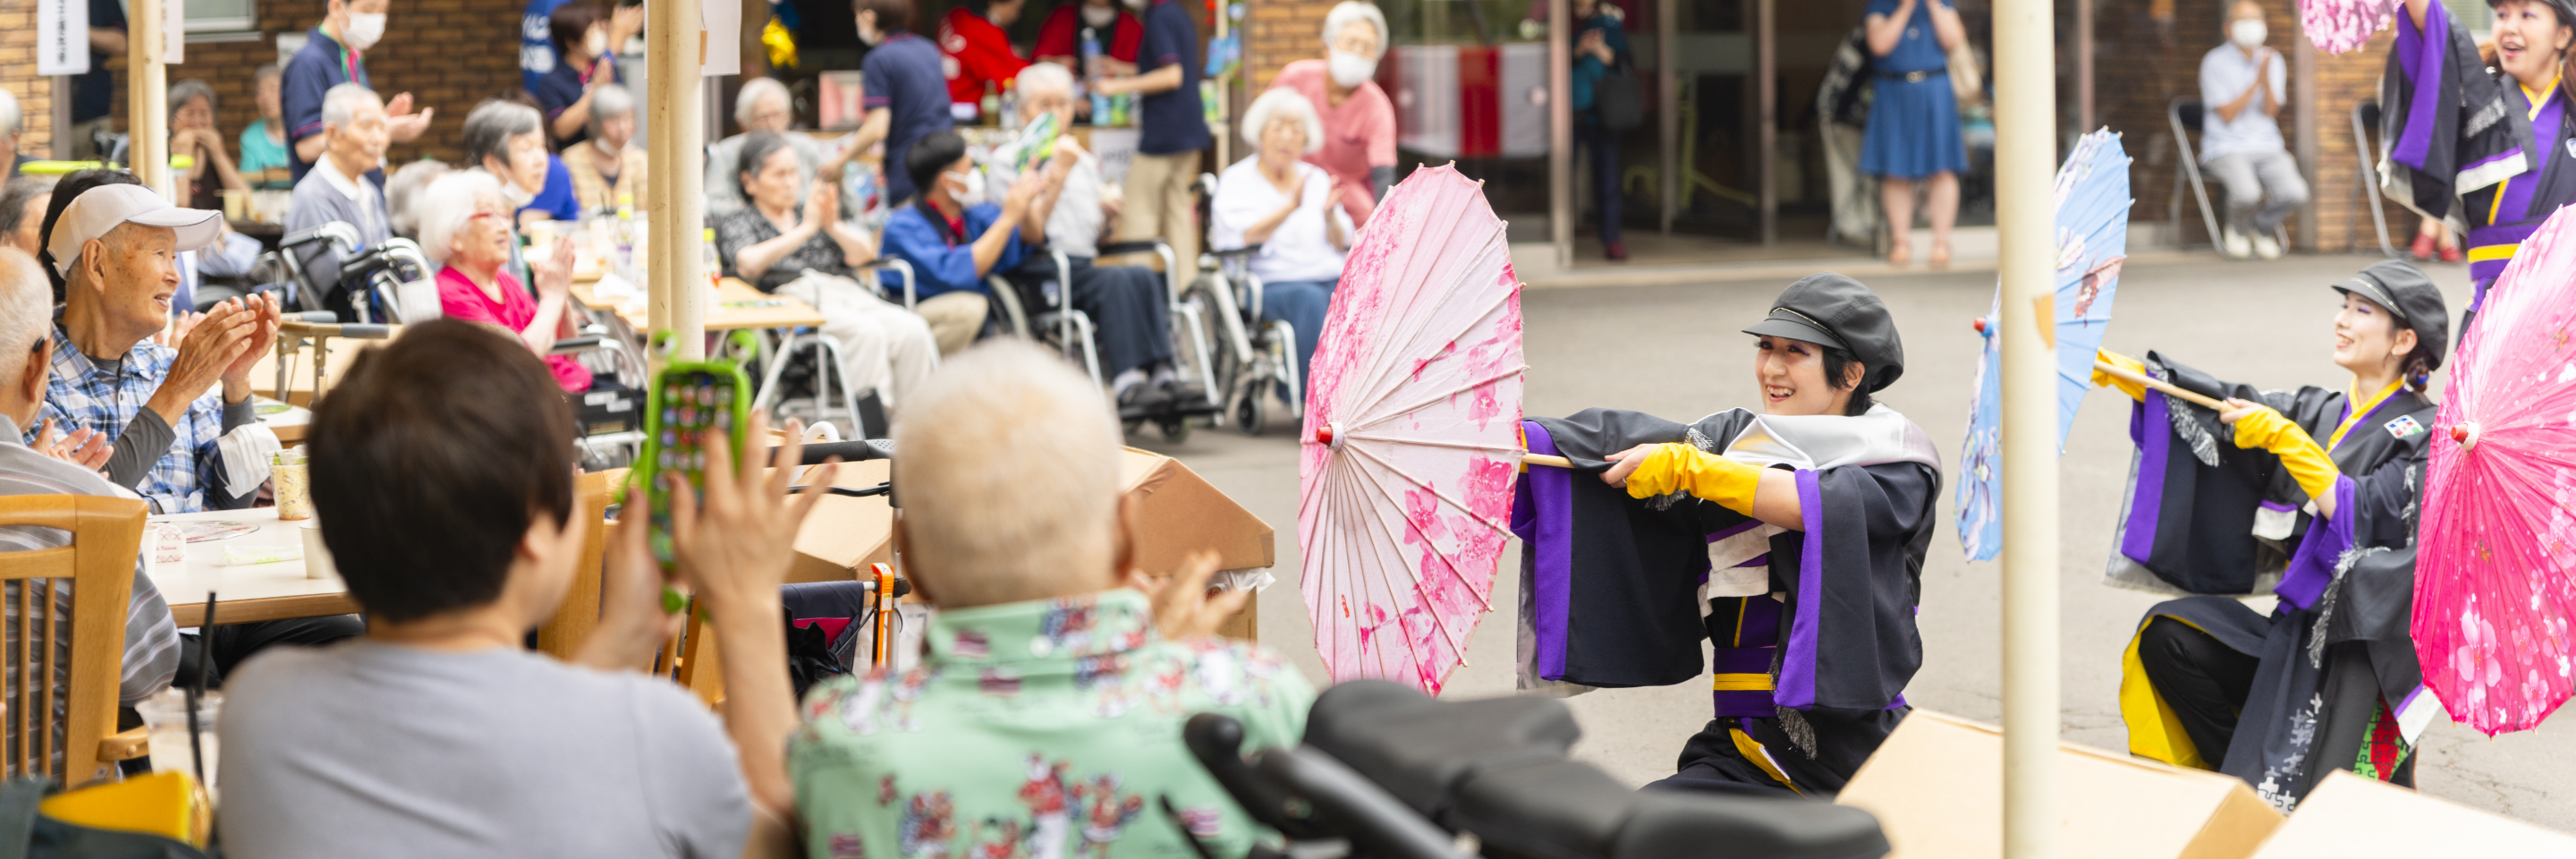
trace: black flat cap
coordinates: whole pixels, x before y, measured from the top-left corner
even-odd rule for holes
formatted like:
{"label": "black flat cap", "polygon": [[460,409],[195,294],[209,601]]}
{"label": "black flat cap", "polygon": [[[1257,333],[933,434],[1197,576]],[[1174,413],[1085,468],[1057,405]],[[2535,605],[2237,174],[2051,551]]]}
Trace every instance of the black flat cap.
{"label": "black flat cap", "polygon": [[2406,261],[2386,260],[2371,264],[2349,279],[2333,286],[2338,292],[2363,296],[2395,313],[2398,323],[2414,331],[2418,338],[2417,349],[2424,350],[2437,370],[2445,358],[2445,347],[2449,340],[2446,303],[2439,289],[2434,286],[2427,275]]}
{"label": "black flat cap", "polygon": [[1860,282],[1838,273],[1817,273],[1794,282],[1778,296],[1767,318],[1743,331],[1749,334],[1780,337],[1819,344],[1851,352],[1863,365],[1869,379],[1865,392],[1874,393],[1894,382],[1903,373],[1903,350],[1897,329],[1882,300]]}

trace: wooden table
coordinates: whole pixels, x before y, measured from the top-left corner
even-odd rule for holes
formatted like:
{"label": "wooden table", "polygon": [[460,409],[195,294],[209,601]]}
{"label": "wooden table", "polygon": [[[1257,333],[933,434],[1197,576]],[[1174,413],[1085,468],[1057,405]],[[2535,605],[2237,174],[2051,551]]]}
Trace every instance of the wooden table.
{"label": "wooden table", "polygon": [[[745,281],[725,277],[718,286],[715,305],[706,316],[705,327],[708,331],[805,327],[819,327],[825,322],[820,313],[802,301],[788,297],[761,293]],[[576,281],[571,287],[572,297],[586,308],[614,312],[638,332],[649,331],[649,310],[644,301],[634,300],[622,303],[601,298],[595,290],[596,281]]]}
{"label": "wooden table", "polygon": [[[147,564],[147,573],[170,607],[179,627],[197,627],[203,623],[205,594],[213,590],[221,601],[217,619],[226,624],[353,613],[359,610],[340,577],[308,578],[303,559],[252,565],[225,565],[224,550],[228,547],[302,546],[301,526],[313,520],[279,521],[274,507],[257,508],[150,517],[149,522],[238,522],[258,527],[255,532],[213,541],[189,543],[183,564]],[[147,529],[146,545],[153,539]]]}

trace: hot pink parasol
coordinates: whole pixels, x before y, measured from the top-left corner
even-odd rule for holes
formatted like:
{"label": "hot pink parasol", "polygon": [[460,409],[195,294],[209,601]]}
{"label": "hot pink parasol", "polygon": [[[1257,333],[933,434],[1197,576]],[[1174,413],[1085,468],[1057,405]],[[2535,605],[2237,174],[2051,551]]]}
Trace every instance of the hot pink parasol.
{"label": "hot pink parasol", "polygon": [[1444,166],[1418,169],[1381,203],[1351,248],[1310,372],[1302,448],[1299,526],[1304,593],[1323,662],[1336,681],[1364,677],[1411,682],[1436,695],[1451,670],[1463,663],[1466,643],[1482,612],[1490,610],[1491,585],[1505,542],[1521,445],[1522,318],[1503,228],[1475,182]]}
{"label": "hot pink parasol", "polygon": [[2425,483],[2411,629],[2424,676],[2454,719],[2490,734],[2534,728],[2571,695],[2570,615],[2576,608],[2576,420],[2576,217],[2562,209],[2524,242],[2486,297],[2450,371],[2450,383],[2438,416]]}
{"label": "hot pink parasol", "polygon": [[2379,30],[2392,22],[2391,14],[2396,4],[2387,0],[2303,0],[2300,4],[2301,27],[2319,50],[2336,54],[2349,52],[2365,46]]}

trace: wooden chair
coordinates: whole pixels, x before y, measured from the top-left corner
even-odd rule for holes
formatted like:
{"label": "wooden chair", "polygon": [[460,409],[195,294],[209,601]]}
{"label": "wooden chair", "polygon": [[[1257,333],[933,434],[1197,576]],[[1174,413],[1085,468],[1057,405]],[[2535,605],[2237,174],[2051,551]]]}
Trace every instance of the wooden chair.
{"label": "wooden chair", "polygon": [[600,616],[605,552],[617,525],[605,515],[608,507],[617,500],[629,473],[625,468],[580,474],[576,482],[576,515],[587,517],[593,526],[587,535],[573,584],[555,615],[538,629],[538,649],[563,660],[570,660],[584,639],[597,628]]}
{"label": "wooden chair", "polygon": [[[10,743],[0,764],[12,777],[47,773],[75,786],[109,774],[114,762],[143,756],[146,749],[144,729],[118,734],[115,729],[125,622],[146,513],[143,501],[102,496],[22,495],[0,497],[0,526],[35,526],[71,532],[70,545],[0,554],[0,590],[12,607],[0,653],[16,681],[0,691]],[[51,595],[62,579],[70,580],[74,608],[66,619]],[[69,686],[58,689],[53,682],[61,652],[69,652]],[[63,704],[61,721],[55,719],[57,695]]]}

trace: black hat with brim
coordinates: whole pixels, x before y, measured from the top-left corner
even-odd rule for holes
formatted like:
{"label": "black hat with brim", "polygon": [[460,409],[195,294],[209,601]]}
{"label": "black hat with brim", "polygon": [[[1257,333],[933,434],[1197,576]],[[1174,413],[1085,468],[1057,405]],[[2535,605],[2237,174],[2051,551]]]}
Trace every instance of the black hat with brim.
{"label": "black hat with brim", "polygon": [[1759,336],[1772,336],[1814,343],[1848,352],[1861,362],[1867,375],[1865,393],[1882,390],[1902,375],[1904,362],[1901,341],[1893,321],[1882,300],[1860,282],[1838,273],[1817,273],[1795,282],[1780,294],[1766,318],[1742,331]]}
{"label": "black hat with brim", "polygon": [[2417,349],[2425,350],[2433,368],[2438,368],[2444,359],[2448,336],[2447,306],[2443,295],[2424,272],[2405,261],[2385,260],[2367,266],[2351,278],[2332,286],[2337,292],[2360,295],[2396,314],[2396,322],[2417,333]]}

